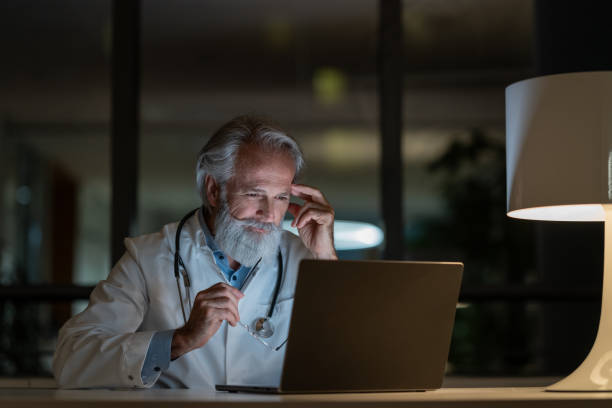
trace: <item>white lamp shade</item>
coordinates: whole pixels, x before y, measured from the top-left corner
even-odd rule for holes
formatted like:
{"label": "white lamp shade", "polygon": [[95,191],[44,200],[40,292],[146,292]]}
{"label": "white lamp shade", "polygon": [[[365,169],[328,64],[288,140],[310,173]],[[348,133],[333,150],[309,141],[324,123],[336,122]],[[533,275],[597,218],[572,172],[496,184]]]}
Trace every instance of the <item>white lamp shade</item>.
{"label": "white lamp shade", "polygon": [[600,204],[612,203],[612,71],[563,74],[540,77],[517,82],[506,88],[506,129],[507,205],[508,215],[512,217],[542,220],[577,221],[603,221],[605,214]]}

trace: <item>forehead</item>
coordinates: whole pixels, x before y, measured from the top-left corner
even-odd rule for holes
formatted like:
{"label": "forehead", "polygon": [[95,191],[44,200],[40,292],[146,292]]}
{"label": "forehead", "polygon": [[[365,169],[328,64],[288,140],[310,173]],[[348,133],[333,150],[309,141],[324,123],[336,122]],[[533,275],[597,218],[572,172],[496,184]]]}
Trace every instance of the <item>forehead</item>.
{"label": "forehead", "polygon": [[235,162],[235,169],[233,180],[237,187],[241,188],[260,187],[272,187],[282,189],[290,189],[290,187],[295,175],[295,166],[293,158],[289,153],[270,149],[265,149],[255,145],[248,144],[241,147],[238,151]]}

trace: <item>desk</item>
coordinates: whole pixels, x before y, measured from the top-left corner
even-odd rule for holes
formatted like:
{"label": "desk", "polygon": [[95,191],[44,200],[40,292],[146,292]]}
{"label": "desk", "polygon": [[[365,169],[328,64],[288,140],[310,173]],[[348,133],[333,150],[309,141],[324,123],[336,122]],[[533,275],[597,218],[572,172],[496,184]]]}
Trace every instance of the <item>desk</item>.
{"label": "desk", "polygon": [[1,389],[0,391],[0,408],[17,407],[110,407],[114,408],[131,407],[228,407],[238,407],[261,408],[265,407],[292,408],[319,407],[350,407],[367,408],[371,407],[446,408],[501,408],[520,407],[571,408],[612,407],[612,393],[550,393],[539,387],[526,388],[444,388],[436,391],[407,393],[322,394],[312,395],[271,395],[235,394],[197,390],[130,390],[122,391],[100,390]]}

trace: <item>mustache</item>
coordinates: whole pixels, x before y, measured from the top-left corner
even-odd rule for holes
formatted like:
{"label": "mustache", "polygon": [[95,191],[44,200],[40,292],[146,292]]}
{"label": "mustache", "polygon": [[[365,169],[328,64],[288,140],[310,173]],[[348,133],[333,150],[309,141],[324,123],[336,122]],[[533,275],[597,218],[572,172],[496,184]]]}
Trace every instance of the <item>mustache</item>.
{"label": "mustache", "polygon": [[257,221],[253,219],[247,219],[239,220],[232,217],[234,222],[238,225],[242,227],[252,227],[266,231],[271,232],[280,231],[282,227],[277,226],[273,223],[266,223]]}
{"label": "mustache", "polygon": [[[215,239],[220,249],[240,263],[246,266],[253,266],[261,258],[275,253],[278,247],[282,229],[281,227],[269,222],[261,222],[261,219],[250,218],[239,220],[231,215],[227,203],[222,202],[219,212],[215,220],[215,228],[217,232]],[[249,230],[249,226],[266,232],[262,233]]]}

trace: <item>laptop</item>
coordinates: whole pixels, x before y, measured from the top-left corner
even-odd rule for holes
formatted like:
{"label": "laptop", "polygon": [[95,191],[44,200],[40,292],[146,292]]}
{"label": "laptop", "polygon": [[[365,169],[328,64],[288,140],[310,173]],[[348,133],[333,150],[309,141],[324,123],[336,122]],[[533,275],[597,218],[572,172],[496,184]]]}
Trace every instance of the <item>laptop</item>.
{"label": "laptop", "polygon": [[273,393],[302,393],[420,391],[437,389],[441,387],[448,354],[463,269],[463,263],[390,261],[339,261],[303,260],[300,264],[280,386],[216,385],[218,391]]}

